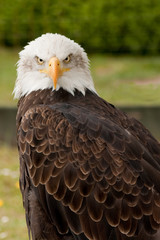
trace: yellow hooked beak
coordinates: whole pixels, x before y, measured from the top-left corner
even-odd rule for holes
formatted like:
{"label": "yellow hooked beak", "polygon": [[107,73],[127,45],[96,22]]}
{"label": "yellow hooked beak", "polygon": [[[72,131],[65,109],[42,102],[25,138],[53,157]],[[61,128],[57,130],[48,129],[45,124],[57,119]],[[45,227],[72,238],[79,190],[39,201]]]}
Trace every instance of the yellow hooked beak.
{"label": "yellow hooked beak", "polygon": [[44,69],[39,71],[42,73],[47,73],[45,74],[49,75],[50,78],[52,78],[55,90],[56,88],[57,82],[59,77],[62,76],[65,71],[69,71],[71,69],[67,68],[61,68],[59,59],[57,57],[53,57],[49,60],[49,64],[48,69]]}

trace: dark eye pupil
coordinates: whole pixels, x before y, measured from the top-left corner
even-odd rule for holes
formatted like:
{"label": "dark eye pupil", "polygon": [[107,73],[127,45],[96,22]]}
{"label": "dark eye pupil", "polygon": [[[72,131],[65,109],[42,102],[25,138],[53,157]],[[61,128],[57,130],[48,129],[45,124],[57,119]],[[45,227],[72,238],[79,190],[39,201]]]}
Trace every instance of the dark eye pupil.
{"label": "dark eye pupil", "polygon": [[64,62],[68,63],[70,60],[70,56],[67,56],[64,60]]}
{"label": "dark eye pupil", "polygon": [[41,59],[38,60],[41,62],[43,62],[43,60]]}

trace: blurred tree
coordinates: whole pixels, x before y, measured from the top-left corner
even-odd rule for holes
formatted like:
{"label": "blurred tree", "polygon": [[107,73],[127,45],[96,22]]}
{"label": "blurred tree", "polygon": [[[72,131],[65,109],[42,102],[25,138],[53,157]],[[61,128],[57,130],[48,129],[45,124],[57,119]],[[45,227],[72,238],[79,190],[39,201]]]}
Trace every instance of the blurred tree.
{"label": "blurred tree", "polygon": [[129,53],[144,54],[155,54],[160,52],[160,1],[158,0],[107,0],[100,0],[96,1],[88,0],[84,1],[78,0],[61,0],[57,1],[53,0],[16,0],[12,1],[8,0],[0,0],[0,44],[10,46],[20,46],[24,45],[29,41],[42,34],[48,32],[57,32],[65,35],[75,40],[84,46],[88,51],[93,52]]}

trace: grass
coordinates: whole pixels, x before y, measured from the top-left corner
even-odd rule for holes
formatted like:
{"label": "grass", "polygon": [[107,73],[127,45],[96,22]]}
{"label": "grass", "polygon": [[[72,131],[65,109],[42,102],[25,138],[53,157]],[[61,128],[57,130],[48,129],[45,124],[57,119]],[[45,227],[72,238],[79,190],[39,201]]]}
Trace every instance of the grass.
{"label": "grass", "polygon": [[115,104],[120,106],[125,105],[159,105],[160,103],[160,57],[146,57],[124,56],[114,56],[93,55],[91,58],[91,69],[93,77],[95,80],[95,85],[99,95],[111,102]]}
{"label": "grass", "polygon": [[1,144],[0,149],[0,157],[1,161],[0,174],[0,226],[0,239],[15,240],[27,240],[28,238],[27,234],[27,230],[25,220],[25,216],[24,211],[22,205],[22,199],[18,185],[19,173],[19,165],[17,149],[15,148],[10,148],[7,146]]}
{"label": "grass", "polygon": [[[91,63],[91,70],[92,74],[98,94],[107,100],[117,105],[160,105],[160,57],[153,57],[121,56],[114,56],[98,55],[94,54],[89,56]],[[16,63],[18,60],[18,49],[10,49],[0,48],[0,56],[1,54],[0,63],[0,106],[15,106],[16,102],[13,98],[12,93],[16,77]]]}

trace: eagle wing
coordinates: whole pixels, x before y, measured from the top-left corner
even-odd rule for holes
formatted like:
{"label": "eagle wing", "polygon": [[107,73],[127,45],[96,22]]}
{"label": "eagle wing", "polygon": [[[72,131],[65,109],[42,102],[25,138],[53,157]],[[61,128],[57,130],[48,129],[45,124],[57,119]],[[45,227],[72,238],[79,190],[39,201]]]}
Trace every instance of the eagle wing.
{"label": "eagle wing", "polygon": [[160,163],[148,149],[129,131],[121,127],[114,122],[84,108],[68,104],[56,104],[53,106],[43,106],[35,107],[27,111],[21,121],[18,131],[18,142],[20,155],[21,167],[20,183],[29,226],[30,220],[29,192],[33,189],[43,209],[60,234],[66,234],[70,231],[76,235],[83,233],[86,237],[85,239],[117,239],[121,235],[129,237],[146,233],[153,234],[159,229],[160,223]]}

